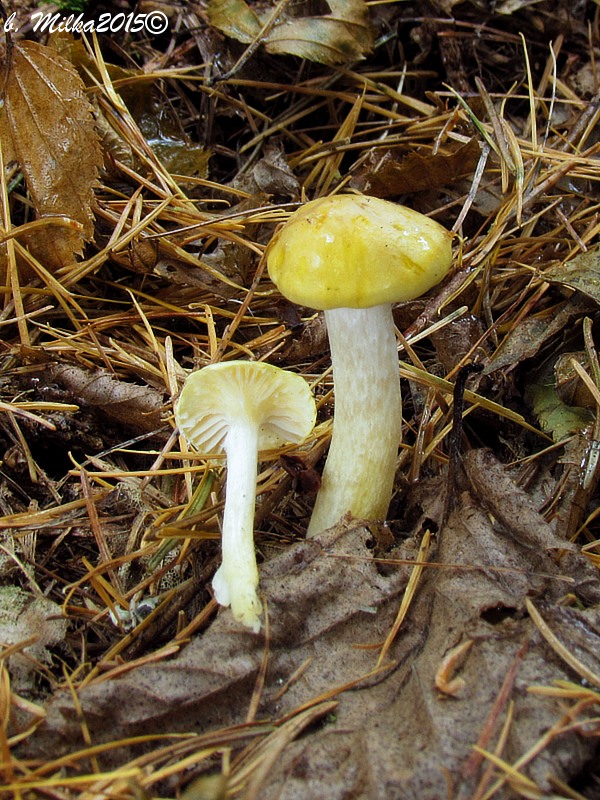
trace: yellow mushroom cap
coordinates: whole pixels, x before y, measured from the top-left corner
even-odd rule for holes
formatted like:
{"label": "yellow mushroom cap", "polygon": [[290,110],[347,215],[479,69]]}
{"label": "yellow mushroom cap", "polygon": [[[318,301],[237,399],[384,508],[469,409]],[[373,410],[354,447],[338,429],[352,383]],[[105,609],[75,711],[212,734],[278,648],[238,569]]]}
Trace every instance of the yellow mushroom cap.
{"label": "yellow mushroom cap", "polygon": [[301,376],[262,362],[231,361],[207,366],[188,375],[175,410],[175,417],[180,431],[195,448],[204,452],[221,452],[230,425],[244,420],[258,426],[258,446],[260,450],[273,448],[285,442],[300,442],[306,438],[315,424],[316,414],[315,402],[308,384]]}
{"label": "yellow mushroom cap", "polygon": [[358,195],[338,195],[311,200],[294,212],[274,236],[267,250],[267,265],[271,279],[286,298],[300,305],[318,309],[347,308],[365,308],[386,303],[406,301],[422,295],[441,280],[448,272],[452,260],[451,234],[437,222],[411,209],[377,198]]}

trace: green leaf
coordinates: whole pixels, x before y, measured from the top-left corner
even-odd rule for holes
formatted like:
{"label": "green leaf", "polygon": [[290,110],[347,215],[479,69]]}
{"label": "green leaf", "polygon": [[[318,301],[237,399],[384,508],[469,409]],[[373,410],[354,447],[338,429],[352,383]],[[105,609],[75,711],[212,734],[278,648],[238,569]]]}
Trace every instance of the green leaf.
{"label": "green leaf", "polygon": [[569,406],[562,402],[557,393],[555,386],[550,384],[534,383],[527,387],[526,395],[539,422],[542,430],[552,435],[553,439],[557,442],[561,441],[589,426],[594,420],[593,414],[587,409],[575,406]]}

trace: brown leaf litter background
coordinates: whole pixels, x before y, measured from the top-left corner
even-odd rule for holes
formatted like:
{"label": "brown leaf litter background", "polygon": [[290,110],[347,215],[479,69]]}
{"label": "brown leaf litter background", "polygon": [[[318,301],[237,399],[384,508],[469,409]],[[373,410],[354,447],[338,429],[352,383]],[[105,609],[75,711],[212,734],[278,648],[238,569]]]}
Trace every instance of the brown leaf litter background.
{"label": "brown leaf litter background", "polygon": [[[269,602],[268,676],[261,699],[261,716],[283,720],[299,708],[321,703],[349,687],[334,709],[335,720],[287,750],[272,766],[259,796],[290,798],[316,796],[326,785],[328,797],[444,796],[449,771],[456,797],[473,797],[491,778],[482,756],[473,757],[474,742],[486,749],[497,742],[509,702],[514,704],[510,736],[504,758],[518,759],[527,743],[538,742],[561,718],[559,703],[528,693],[528,687],[573,677],[558,655],[552,652],[526,614],[526,595],[545,596],[540,611],[551,628],[563,631],[564,645],[572,647],[589,671],[599,671],[600,618],[597,610],[581,611],[555,606],[567,588],[592,605],[598,605],[600,590],[595,571],[581,556],[564,557],[561,570],[549,554],[561,546],[526,496],[506,479],[504,489],[513,489],[511,518],[527,517],[527,540],[510,534],[510,529],[492,526],[482,506],[506,514],[505,496],[495,481],[505,477],[488,452],[473,451],[467,469],[487,476],[473,497],[466,491],[443,533],[435,559],[449,569],[428,572],[407,622],[407,630],[377,672],[377,653],[396,612],[399,595],[406,583],[417,542],[410,540],[389,555],[398,566],[379,569],[368,549],[369,531],[348,523],[309,541],[298,543],[261,569],[261,585]],[[223,613],[202,637],[191,642],[179,657],[165,664],[141,666],[112,681],[97,680],[78,694],[79,711],[65,692],[53,701],[36,743],[39,750],[67,751],[81,742],[81,713],[94,743],[111,742],[115,729],[127,740],[158,732],[167,725],[172,732],[235,726],[243,721],[265,654],[265,642],[239,630]],[[594,739],[563,742],[559,725],[549,745],[535,762],[531,775],[544,786],[549,773],[561,780],[584,765],[595,750]],[[454,697],[436,690],[436,675],[449,651],[465,640],[473,645],[456,669],[462,684]],[[108,751],[106,760],[114,764],[115,753]]]}
{"label": "brown leaf litter background", "polygon": [[[213,0],[207,3],[137,3],[136,13],[166,13],[169,27],[162,36],[122,32],[96,38],[34,33],[30,3],[6,3],[20,30],[8,46],[2,74],[2,309],[0,316],[0,796],[69,798],[451,798],[600,798],[600,535],[598,525],[600,366],[598,355],[598,158],[600,11],[596,4],[434,1],[430,3],[253,3]],[[439,220],[455,233],[455,262],[449,278],[426,297],[394,308],[404,401],[404,428],[394,497],[387,520],[346,520],[312,541],[304,536],[330,434],[334,403],[323,316],[284,301],[269,281],[261,256],[277,225],[305,198],[357,190],[405,203]],[[262,454],[255,535],[268,624],[258,637],[240,629],[210,596],[210,581],[218,563],[224,470],[180,441],[172,416],[173,403],[189,370],[232,358],[261,359],[298,372],[310,382],[318,402],[318,424],[307,444]],[[130,13],[112,0],[83,14]]]}

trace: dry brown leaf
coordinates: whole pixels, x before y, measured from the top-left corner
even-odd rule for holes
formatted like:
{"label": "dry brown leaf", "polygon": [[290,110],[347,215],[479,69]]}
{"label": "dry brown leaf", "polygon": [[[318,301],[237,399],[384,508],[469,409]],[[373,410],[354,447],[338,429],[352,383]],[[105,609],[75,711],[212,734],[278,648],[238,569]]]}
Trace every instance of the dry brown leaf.
{"label": "dry brown leaf", "polygon": [[276,19],[272,25],[268,24],[273,12],[272,7],[260,14],[257,6],[251,6],[242,0],[211,0],[208,7],[210,23],[229,36],[247,44],[257,41],[263,43],[269,53],[294,55],[324,64],[333,65],[355,61],[363,57],[372,49],[373,39],[367,6],[362,0],[326,0],[331,13],[315,16],[291,16],[287,7],[282,15]]}
{"label": "dry brown leaf", "polygon": [[[280,695],[284,683],[309,657],[315,658],[299,685],[285,693],[286,701],[273,699],[273,709],[290,710],[308,689],[311,697],[336,685],[361,677],[375,666],[374,651],[356,649],[353,644],[382,641],[387,631],[387,613],[378,611],[395,598],[406,581],[407,570],[401,568],[387,578],[379,574],[366,546],[371,534],[361,527],[342,525],[311,540],[299,543],[261,568],[261,587],[268,601],[271,635],[268,697]],[[159,730],[168,731],[210,728],[227,724],[227,720],[244,718],[264,652],[264,638],[248,632],[233,621],[229,609],[222,610],[208,632],[192,641],[178,658],[151,668],[139,668],[118,680],[101,680],[80,691],[86,719],[95,741]],[[49,710],[48,723],[34,747],[49,748],[54,752],[71,749],[79,744],[81,729],[73,713],[72,699],[67,691],[58,695]]]}
{"label": "dry brown leaf", "polygon": [[15,45],[6,81],[6,65],[0,74],[0,82],[6,85],[5,105],[0,114],[0,135],[3,141],[11,143],[24,175],[38,217],[57,215],[68,217],[80,225],[73,228],[53,225],[40,228],[26,238],[32,253],[45,268],[57,269],[70,263],[82,252],[84,243],[92,237],[94,228],[91,205],[102,156],[92,114],[92,108],[86,97],[83,83],[72,65],[50,48],[31,41],[24,41]]}
{"label": "dry brown leaf", "polygon": [[529,558],[534,568],[545,550],[574,550],[575,547],[557,536],[553,528],[539,512],[530,496],[514,482],[508,470],[496,459],[491,450],[478,449],[469,452],[464,456],[463,463],[473,491],[483,506],[507,532],[518,540],[521,546],[532,549]]}
{"label": "dry brown leaf", "polygon": [[506,337],[483,371],[484,375],[493,373],[497,370],[506,368],[513,369],[522,361],[537,355],[543,345],[555,336],[562,333],[574,318],[594,310],[593,303],[582,294],[576,293],[559,306],[543,316],[529,316],[520,321]]}
{"label": "dry brown leaf", "polygon": [[[560,702],[533,697],[525,691],[530,685],[574,676],[544,643],[524,611],[528,594],[545,594],[544,616],[550,618],[548,608],[564,591],[580,587],[532,573],[528,549],[495,529],[491,520],[465,492],[443,531],[437,561],[449,567],[430,572],[391,654],[397,661],[397,670],[379,683],[341,697],[335,723],[291,745],[278,762],[262,795],[263,800],[299,800],[326,795],[330,800],[395,798],[418,800],[451,796],[460,800],[471,798],[488,763],[482,757],[472,758],[475,743],[493,751],[508,713],[508,703],[514,701],[515,711],[503,755],[510,763],[523,755],[564,713]],[[574,735],[557,738],[524,771],[547,788],[550,775],[567,781],[597,749],[593,742]],[[569,609],[569,627],[562,627],[566,647],[573,646],[589,668],[598,670],[597,630],[600,619],[599,610],[577,611]],[[439,668],[452,648],[467,640],[473,641],[459,670],[463,685],[461,697],[449,699],[434,689]],[[593,572],[579,555],[568,573],[576,577],[580,568],[588,575]],[[544,554],[541,565],[550,573],[559,574],[553,560]],[[429,486],[429,507],[437,502],[437,486]],[[458,569],[453,564],[481,565],[479,569]],[[496,796],[503,799],[514,795],[500,792]]]}
{"label": "dry brown leaf", "polygon": [[290,363],[297,363],[302,360],[315,357],[328,351],[328,339],[324,316],[320,314],[300,325],[281,352],[281,355],[284,361],[289,360]]}
{"label": "dry brown leaf", "polygon": [[449,153],[440,152],[436,153],[413,151],[405,155],[397,149],[390,149],[384,153],[376,149],[352,181],[351,185],[369,194],[384,197],[407,194],[455,184],[461,178],[472,173],[478,162],[481,152],[479,142],[474,138]]}
{"label": "dry brown leaf", "polygon": [[573,288],[592,298],[596,303],[600,303],[600,248],[596,247],[585,252],[579,254],[570,260],[548,270],[544,270],[544,280]]}
{"label": "dry brown leaf", "polygon": [[0,589],[0,642],[4,647],[28,641],[28,645],[20,652],[18,647],[9,659],[13,691],[27,693],[31,698],[40,692],[35,676],[37,669],[36,661],[46,666],[52,661],[48,648],[64,640],[67,629],[67,621],[62,617],[60,607],[44,596],[32,597],[17,586],[3,585]]}
{"label": "dry brown leaf", "polygon": [[[564,713],[560,700],[527,693],[528,686],[574,677],[567,665],[547,645],[526,613],[526,599],[532,595],[553,628],[561,624],[553,614],[561,597],[567,592],[577,595],[593,569],[580,554],[572,557],[568,571],[543,548],[532,563],[530,547],[500,529],[465,491],[441,534],[436,562],[447,567],[424,571],[424,579],[389,656],[394,666],[339,695],[335,689],[370,672],[394,617],[411,567],[401,561],[380,569],[369,555],[367,530],[346,524],[292,547],[261,568],[261,586],[267,598],[272,627],[267,678],[258,714],[261,719],[278,718],[336,694],[335,717],[282,748],[261,785],[261,800],[304,800],[308,797],[421,800],[425,797],[446,797],[449,779],[456,798],[470,799],[487,765],[482,756],[473,757],[474,744],[493,750],[512,701],[516,706],[502,755],[511,762],[522,756]],[[264,639],[238,629],[225,609],[207,632],[171,661],[137,668],[119,679],[101,678],[78,692],[81,709],[94,743],[138,734],[212,730],[244,721],[263,658]],[[551,741],[524,771],[546,788],[550,774],[564,781],[578,772],[595,751],[595,741],[572,732]],[[26,755],[71,750],[82,745],[80,717],[68,692],[61,692],[50,705],[47,719]],[[600,670],[597,642],[600,612],[572,609],[562,615],[569,624],[561,627],[561,642],[592,670]],[[461,696],[446,698],[434,686],[441,665],[452,649],[468,639],[472,642],[460,666]],[[429,517],[439,502],[439,484],[422,485],[420,501]],[[403,560],[416,552],[410,539],[394,556]],[[510,512],[517,518],[524,509],[518,492]],[[123,750],[107,757],[112,764],[132,753]],[[598,579],[588,595],[593,603],[600,598]],[[498,474],[490,469],[491,482]]]}
{"label": "dry brown leaf", "polygon": [[149,386],[142,386],[118,380],[116,376],[100,370],[91,371],[72,365],[58,365],[48,368],[47,372],[50,379],[61,384],[83,405],[99,407],[106,415],[135,432],[151,432],[162,426],[161,412],[163,404],[163,396],[156,390]]}
{"label": "dry brown leaf", "polygon": [[280,195],[299,196],[299,182],[290,169],[281,153],[271,147],[266,153],[265,157],[259,160],[253,170],[253,176],[259,190],[270,195],[276,194]]}

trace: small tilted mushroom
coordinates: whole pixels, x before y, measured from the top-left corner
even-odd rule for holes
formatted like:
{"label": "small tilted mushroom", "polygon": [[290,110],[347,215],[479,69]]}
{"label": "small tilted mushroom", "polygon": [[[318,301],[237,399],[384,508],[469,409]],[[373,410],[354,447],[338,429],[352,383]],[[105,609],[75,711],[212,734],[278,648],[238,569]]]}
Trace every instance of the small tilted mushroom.
{"label": "small tilted mushroom", "polygon": [[335,405],[333,435],[308,533],[310,537],[337,523],[346,512],[357,518],[385,519],[392,496],[398,448],[401,441],[402,413],[398,357],[391,303],[418,298],[447,274],[452,260],[451,234],[438,223],[410,209],[376,198],[357,195],[339,195],[310,201],[295,211],[276,233],[267,250],[268,273],[280,292],[294,303],[325,311],[333,369]]}
{"label": "small tilted mushroom", "polygon": [[315,403],[307,382],[298,375],[261,362],[230,361],[208,366],[188,376],[175,409],[175,416],[180,432],[199,451],[212,454],[224,451],[227,458],[226,496],[222,525],[222,562],[213,579],[215,598],[223,606],[231,606],[234,618],[257,633],[260,628],[261,603],[257,593],[258,575],[253,536],[258,452],[289,442],[299,443],[307,437],[314,426],[316,414]]}

